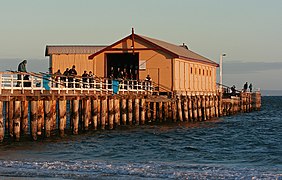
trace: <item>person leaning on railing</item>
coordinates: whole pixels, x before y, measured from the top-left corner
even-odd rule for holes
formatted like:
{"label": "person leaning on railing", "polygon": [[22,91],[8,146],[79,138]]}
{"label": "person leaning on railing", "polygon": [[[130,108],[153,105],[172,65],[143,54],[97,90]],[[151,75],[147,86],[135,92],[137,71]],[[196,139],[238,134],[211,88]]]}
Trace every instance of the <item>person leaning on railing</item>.
{"label": "person leaning on railing", "polygon": [[[18,66],[18,72],[27,72],[26,68],[27,60],[23,60]],[[17,76],[18,81],[17,82],[17,87],[19,87],[21,83],[20,81],[22,76],[23,75],[19,74]]]}
{"label": "person leaning on railing", "polygon": [[146,90],[151,90],[151,84],[152,80],[149,74],[148,74],[146,78],[145,77],[145,82]]}

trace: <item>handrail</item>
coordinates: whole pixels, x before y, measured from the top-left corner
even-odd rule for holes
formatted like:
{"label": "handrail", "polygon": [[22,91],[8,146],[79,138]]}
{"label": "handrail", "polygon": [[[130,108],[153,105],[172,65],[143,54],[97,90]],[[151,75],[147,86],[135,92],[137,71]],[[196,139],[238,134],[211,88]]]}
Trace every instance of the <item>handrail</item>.
{"label": "handrail", "polygon": [[16,90],[21,90],[23,94],[27,90],[34,94],[34,90],[39,90],[42,94],[46,90],[50,90],[50,94],[54,90],[58,91],[59,94],[62,90],[67,93],[71,92],[76,93],[74,92],[80,91],[80,93],[89,93],[93,91],[103,93],[113,93],[113,80],[117,80],[119,83],[119,92],[123,93],[127,92],[144,93],[151,93],[153,89],[152,84],[145,83],[145,80],[129,80],[117,79],[90,77],[85,78],[81,76],[62,76],[48,75],[44,73],[40,74],[31,72],[17,72],[11,71],[9,72],[0,72],[0,96],[3,92],[3,89],[8,90],[12,94]]}

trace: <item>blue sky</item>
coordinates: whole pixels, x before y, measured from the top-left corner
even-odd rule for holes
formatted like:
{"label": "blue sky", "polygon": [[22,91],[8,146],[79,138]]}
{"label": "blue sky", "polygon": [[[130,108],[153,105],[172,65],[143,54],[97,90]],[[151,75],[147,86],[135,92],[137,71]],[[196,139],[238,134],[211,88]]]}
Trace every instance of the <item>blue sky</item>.
{"label": "blue sky", "polygon": [[110,0],[106,1],[86,0],[50,0],[46,1],[40,0],[0,0],[0,55],[1,71],[8,69],[16,69],[17,63],[24,59],[29,59],[28,67],[29,71],[47,71],[48,62],[44,54],[46,45],[76,44],[105,45],[110,44],[129,34],[133,26],[136,33],[159,39],[176,44],[186,43],[190,49],[217,62],[219,61],[219,55],[223,52],[228,55],[224,59],[223,70],[223,83],[229,85],[235,84],[240,89],[245,81],[253,82],[255,88],[282,90],[282,85],[280,78],[282,71],[282,0],[238,0],[234,1],[228,0],[139,0]]}

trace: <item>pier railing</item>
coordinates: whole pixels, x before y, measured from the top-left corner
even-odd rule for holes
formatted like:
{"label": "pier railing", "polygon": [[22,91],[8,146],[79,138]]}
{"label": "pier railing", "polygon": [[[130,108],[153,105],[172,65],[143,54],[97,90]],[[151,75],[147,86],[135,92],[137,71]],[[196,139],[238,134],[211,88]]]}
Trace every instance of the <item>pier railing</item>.
{"label": "pier railing", "polygon": [[92,93],[90,92],[99,93],[114,93],[115,87],[117,93],[125,93],[129,92],[140,93],[152,93],[154,89],[152,82],[143,80],[135,80],[113,79],[95,77],[67,76],[57,76],[46,74],[31,73],[17,72],[0,72],[0,95],[3,94],[3,89],[6,92],[13,94],[15,90],[20,90],[23,94],[26,90],[34,94],[34,91],[39,91],[42,93],[47,90],[51,93],[56,90],[59,94],[63,90],[66,94],[75,92],[88,93]]}

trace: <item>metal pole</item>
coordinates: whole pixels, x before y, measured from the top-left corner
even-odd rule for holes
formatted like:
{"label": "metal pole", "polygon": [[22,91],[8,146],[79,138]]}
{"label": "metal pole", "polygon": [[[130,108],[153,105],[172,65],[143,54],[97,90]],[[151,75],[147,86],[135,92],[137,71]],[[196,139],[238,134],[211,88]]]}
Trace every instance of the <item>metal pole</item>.
{"label": "metal pole", "polygon": [[223,74],[222,71],[223,70],[222,67],[223,62],[222,64],[223,59],[224,58],[222,57],[227,55],[223,53],[223,54],[220,55],[220,92],[222,92],[222,83],[223,85],[222,74]]}
{"label": "metal pole", "polygon": [[222,92],[222,53],[220,56],[220,92]]}

